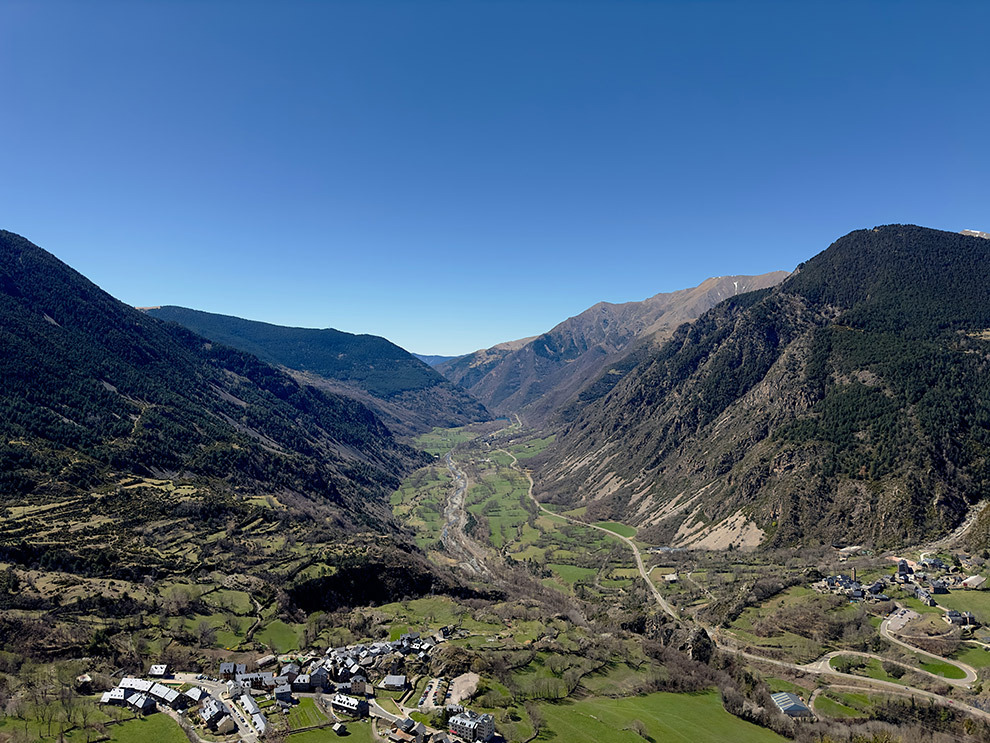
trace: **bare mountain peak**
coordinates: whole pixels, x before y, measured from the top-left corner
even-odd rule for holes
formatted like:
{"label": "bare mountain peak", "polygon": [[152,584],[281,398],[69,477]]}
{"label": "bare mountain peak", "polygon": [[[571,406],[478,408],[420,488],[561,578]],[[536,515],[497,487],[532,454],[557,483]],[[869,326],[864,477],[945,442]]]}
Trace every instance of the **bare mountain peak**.
{"label": "bare mountain peak", "polygon": [[666,339],[680,324],[694,319],[718,303],[734,295],[774,286],[788,276],[788,272],[779,271],[763,275],[712,277],[695,287],[657,294],[643,300],[619,303],[601,302],[566,320],[538,337],[498,345],[440,365],[437,369],[450,379],[468,389],[490,409],[503,413],[523,413],[534,422],[540,421],[569,400],[585,386],[640,343]]}

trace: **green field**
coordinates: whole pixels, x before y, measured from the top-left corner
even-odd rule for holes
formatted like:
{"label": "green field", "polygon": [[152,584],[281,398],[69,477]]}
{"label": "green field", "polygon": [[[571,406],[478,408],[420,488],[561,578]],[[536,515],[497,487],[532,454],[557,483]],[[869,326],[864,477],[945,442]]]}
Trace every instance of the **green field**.
{"label": "green field", "polygon": [[838,718],[849,718],[862,716],[862,713],[858,710],[841,703],[824,695],[819,695],[816,699],[814,705],[814,711],[819,714],[829,717]]}
{"label": "green field", "polygon": [[908,685],[907,681],[891,676],[884,671],[882,667],[881,662],[876,659],[868,659],[856,656],[838,656],[831,659],[830,664],[832,668],[837,670],[837,662],[840,657],[848,657],[856,664],[863,664],[852,668],[849,673],[875,679],[904,685]]}
{"label": "green field", "polygon": [[345,736],[339,736],[329,727],[317,730],[306,731],[298,733],[291,733],[287,738],[288,743],[326,743],[346,741],[350,743],[376,743],[379,739],[374,736],[370,722],[364,721],[360,722],[346,722],[346,728],[347,732]]}
{"label": "green field", "polygon": [[630,538],[636,535],[638,529],[618,522],[600,521],[602,522],[595,522],[595,525],[610,531],[624,537]]}
{"label": "green field", "polygon": [[966,663],[976,669],[990,668],[990,653],[984,648],[972,645],[964,644],[957,653],[952,656],[953,659]]}
{"label": "green field", "polygon": [[[144,718],[133,718],[120,723],[106,724],[106,738],[100,738],[111,743],[147,743],[152,740],[156,743],[187,743],[187,738],[177,723],[165,714],[157,713]],[[6,740],[8,736],[21,735],[25,730],[25,722],[12,717],[0,718],[0,739]],[[27,724],[28,740],[59,739],[57,722],[53,725],[51,738],[44,736],[48,728],[30,719]],[[77,728],[65,733],[64,738],[67,743],[82,743],[95,737],[94,731]],[[101,711],[97,711],[92,719],[104,722],[110,719]]]}
{"label": "green field", "polygon": [[278,619],[269,623],[253,636],[256,640],[271,648],[275,653],[283,653],[300,648],[299,631],[302,625],[292,626]]}
{"label": "green field", "polygon": [[465,427],[448,429],[440,428],[435,428],[430,432],[419,436],[414,443],[417,447],[431,454],[440,456],[449,451],[457,445],[470,441],[475,438],[477,434],[470,432]]}
{"label": "green field", "polygon": [[935,661],[921,660],[920,667],[924,670],[935,675],[951,679],[963,679],[966,675],[964,671],[958,667],[950,663]]}
{"label": "green field", "polygon": [[990,624],[990,591],[974,590],[956,590],[946,594],[941,594],[935,597],[937,602],[942,606],[960,611],[970,611],[980,623],[985,625]]}
{"label": "green field", "polygon": [[642,722],[650,738],[657,741],[683,741],[687,743],[721,743],[730,740],[734,743],[758,743],[787,740],[773,732],[732,716],[723,709],[718,693],[676,694],[659,692],[646,696],[618,699],[595,698],[573,702],[540,705],[550,731],[541,735],[540,740],[553,740],[562,743],[642,743],[643,738],[627,727],[635,720]]}
{"label": "green field", "polygon": [[591,579],[597,572],[595,569],[582,567],[566,564],[548,563],[547,567],[554,571],[558,575],[567,583],[574,583],[583,580]]}
{"label": "green field", "polygon": [[443,527],[443,510],[452,485],[452,478],[447,468],[439,464],[417,470],[404,480],[397,491],[392,494],[390,501],[394,515],[400,520],[416,531],[416,543],[422,548],[427,549],[439,542]]}
{"label": "green field", "polygon": [[554,441],[556,434],[547,437],[532,439],[526,442],[512,446],[510,450],[520,461],[532,458],[543,451],[548,445]]}
{"label": "green field", "polygon": [[291,710],[288,716],[288,721],[290,729],[297,729],[317,725],[327,721],[327,717],[318,709],[312,698],[302,697],[296,705]]}

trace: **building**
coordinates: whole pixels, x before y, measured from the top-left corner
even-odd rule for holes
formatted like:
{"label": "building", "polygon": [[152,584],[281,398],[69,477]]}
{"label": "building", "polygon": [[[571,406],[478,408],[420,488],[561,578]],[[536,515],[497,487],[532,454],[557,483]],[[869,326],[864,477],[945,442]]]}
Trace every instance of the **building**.
{"label": "building", "polygon": [[125,705],[128,695],[126,690],[120,687],[116,687],[105,693],[104,692],[101,698],[101,704]]}
{"label": "building", "polygon": [[292,702],[292,688],[287,684],[283,684],[276,687],[273,691],[274,699],[288,702]]}
{"label": "building", "polygon": [[468,741],[486,741],[493,737],[495,732],[494,719],[490,713],[479,714],[470,710],[465,711],[451,717],[449,721],[449,730],[451,734]]}
{"label": "building", "polygon": [[127,705],[131,707],[135,710],[143,714],[147,714],[156,711],[157,707],[154,699],[147,695],[139,692],[136,692],[127,698]]}
{"label": "building", "polygon": [[385,677],[381,684],[382,688],[389,690],[400,691],[406,688],[406,675],[388,674]]}
{"label": "building", "polygon": [[279,677],[287,677],[287,683],[291,683],[295,678],[301,674],[301,667],[294,663],[290,663],[283,666],[280,671]]}
{"label": "building", "polygon": [[264,715],[259,712],[251,715],[251,722],[261,736],[267,732],[267,720]]}
{"label": "building", "polygon": [[217,721],[215,726],[217,734],[225,735],[234,732],[236,729],[236,723],[230,715],[225,715]]}
{"label": "building", "polygon": [[972,575],[962,581],[963,586],[968,589],[982,589],[987,579],[981,575]]}
{"label": "building", "polygon": [[368,704],[366,700],[338,693],[331,698],[331,705],[333,708],[354,716],[364,716],[368,710]]}
{"label": "building", "polygon": [[149,676],[153,678],[167,678],[171,677],[166,664],[158,664],[150,666]]}
{"label": "building", "polygon": [[810,708],[795,694],[788,692],[779,692],[771,695],[771,698],[780,711],[787,716],[796,718],[815,717]]}
{"label": "building", "polygon": [[198,687],[192,687],[185,691],[184,695],[189,699],[192,704],[197,704],[208,696],[204,690]]}
{"label": "building", "polygon": [[311,678],[309,674],[298,674],[290,683],[292,690],[296,692],[312,692],[312,687]]}
{"label": "building", "polygon": [[202,708],[199,713],[200,718],[207,726],[215,728],[218,721],[226,716],[229,717],[227,707],[221,702],[211,697],[206,697]]}
{"label": "building", "polygon": [[261,711],[257,704],[251,696],[247,694],[245,694],[240,697],[239,701],[241,706],[248,715],[253,715],[259,713]]}

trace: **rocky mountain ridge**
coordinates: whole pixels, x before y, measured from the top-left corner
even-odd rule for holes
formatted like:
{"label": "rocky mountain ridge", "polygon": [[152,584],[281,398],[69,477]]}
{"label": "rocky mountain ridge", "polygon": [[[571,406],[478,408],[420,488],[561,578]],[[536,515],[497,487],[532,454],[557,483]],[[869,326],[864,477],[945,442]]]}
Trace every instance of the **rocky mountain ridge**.
{"label": "rocky mountain ridge", "polygon": [[651,346],[666,340],[680,324],[693,319],[719,302],[731,296],[778,283],[786,277],[786,272],[775,272],[758,276],[732,276],[711,278],[694,288],[659,294],[642,301],[617,304],[602,302],[567,320],[541,336],[502,344],[441,364],[437,368],[448,378],[466,388],[493,411],[504,414],[517,413],[533,424],[543,423],[590,382],[621,360],[638,345]]}

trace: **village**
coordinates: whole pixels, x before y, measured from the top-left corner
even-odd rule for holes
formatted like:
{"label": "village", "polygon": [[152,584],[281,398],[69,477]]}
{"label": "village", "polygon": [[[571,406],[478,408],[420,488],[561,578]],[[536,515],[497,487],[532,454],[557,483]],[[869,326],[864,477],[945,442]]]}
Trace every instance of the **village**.
{"label": "village", "polygon": [[470,687],[439,677],[430,680],[413,708],[406,708],[397,700],[394,706],[402,712],[438,713],[446,729],[435,729],[404,714],[391,713],[375,700],[376,691],[400,694],[399,700],[409,699],[415,691],[404,670],[425,671],[432,650],[456,631],[445,626],[434,634],[407,633],[392,641],[382,641],[331,648],[321,655],[314,653],[295,659],[266,655],[251,663],[220,662],[215,675],[176,671],[163,664],[152,665],[144,678],[123,676],[114,688],[103,693],[99,703],[127,708],[142,716],[161,711],[173,717],[188,732],[252,742],[265,738],[282,727],[281,719],[305,698],[310,700],[329,717],[323,726],[340,736],[346,736],[348,723],[372,717],[380,737],[395,743],[447,743],[498,740],[492,714],[479,714],[459,704],[462,688],[470,692]]}
{"label": "village", "polygon": [[850,601],[883,602],[891,600],[890,591],[897,588],[916,599],[926,606],[939,608],[944,612],[943,619],[948,625],[974,629],[980,625],[972,613],[941,606],[935,597],[959,590],[982,590],[987,580],[985,576],[977,574],[965,576],[958,565],[946,563],[939,557],[923,557],[917,561],[896,557],[896,567],[892,574],[880,576],[870,582],[858,580],[855,568],[851,575],[841,574],[830,575],[814,583],[813,587],[820,592],[846,596]]}

